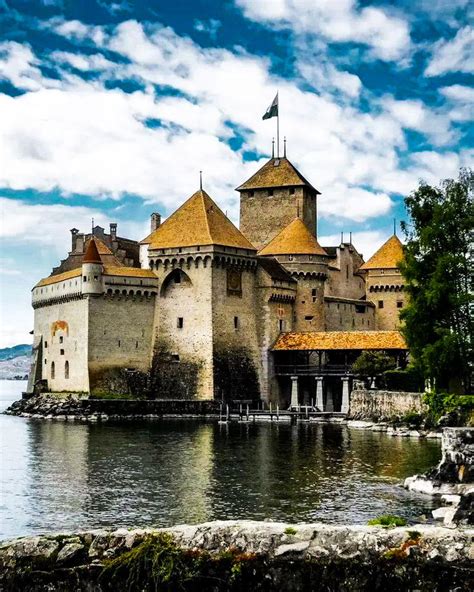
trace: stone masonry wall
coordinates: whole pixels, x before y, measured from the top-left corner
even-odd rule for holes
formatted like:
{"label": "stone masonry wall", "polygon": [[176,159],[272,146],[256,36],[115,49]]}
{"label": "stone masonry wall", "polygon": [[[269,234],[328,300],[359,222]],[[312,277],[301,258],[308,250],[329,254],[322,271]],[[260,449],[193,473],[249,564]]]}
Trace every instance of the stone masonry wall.
{"label": "stone masonry wall", "polygon": [[386,529],[366,526],[335,526],[319,524],[295,524],[243,521],[223,521],[192,525],[183,525],[165,529],[128,529],[83,531],[70,534],[58,534],[16,539],[0,545],[0,589],[4,591],[49,592],[72,590],[76,592],[99,592],[109,590],[174,590],[228,592],[247,591],[277,592],[343,591],[438,592],[472,590],[472,557],[473,531],[420,525],[403,528]]}
{"label": "stone masonry wall", "polygon": [[373,307],[367,305],[364,309],[364,312],[356,312],[356,305],[354,302],[342,299],[338,302],[331,299],[325,299],[324,308],[325,318],[324,331],[363,331],[374,330],[375,326],[375,311]]}
{"label": "stone masonry wall", "polygon": [[350,395],[350,402],[349,417],[356,419],[386,420],[395,419],[408,413],[425,413],[427,408],[423,401],[423,393],[396,392],[375,390],[353,390]]}
{"label": "stone masonry wall", "polygon": [[[401,310],[396,303],[402,303],[402,308],[405,303],[407,295],[401,290],[397,289],[405,284],[399,271],[395,270],[369,270],[367,277],[367,299],[371,301],[375,304],[375,330],[396,330],[400,324],[399,315]],[[380,302],[384,304],[380,308]],[[385,287],[381,291],[380,287]]]}
{"label": "stone masonry wall", "polygon": [[114,295],[112,296],[90,296],[89,301],[89,364],[90,386],[92,394],[97,390],[111,392],[117,391],[126,392],[114,376],[120,368],[137,369],[145,373],[150,369],[154,311],[155,307],[155,296],[136,296]]}
{"label": "stone masonry wall", "polygon": [[301,218],[312,233],[316,233],[316,197],[311,197],[303,187],[294,187],[294,194],[290,194],[290,188],[273,188],[273,195],[269,196],[268,189],[254,190],[252,197],[247,190],[242,192],[240,202],[240,230],[256,248],[260,250],[264,246],[297,217]]}
{"label": "stone masonry wall", "polygon": [[[87,359],[88,331],[88,299],[80,297],[78,299],[35,308],[34,315],[34,336],[42,336],[43,341],[41,365],[41,377],[47,380],[49,391],[65,391],[88,392],[89,386],[88,363]],[[66,362],[69,362],[69,378],[66,378]],[[54,379],[52,375],[52,365],[54,361]]]}

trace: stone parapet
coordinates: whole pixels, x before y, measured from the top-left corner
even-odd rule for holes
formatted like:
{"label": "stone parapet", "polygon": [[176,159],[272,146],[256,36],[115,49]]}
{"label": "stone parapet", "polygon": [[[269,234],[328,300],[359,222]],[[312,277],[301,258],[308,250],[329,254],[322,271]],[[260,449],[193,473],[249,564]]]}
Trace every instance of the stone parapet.
{"label": "stone parapet", "polygon": [[349,416],[353,419],[364,420],[381,420],[388,421],[400,418],[409,413],[413,413],[422,414],[427,412],[427,407],[423,402],[423,393],[401,392],[377,390],[365,390],[361,389],[351,391]]}
{"label": "stone parapet", "polygon": [[425,525],[388,529],[364,526],[334,526],[319,524],[296,524],[244,521],[222,521],[195,525],[183,525],[165,529],[119,529],[114,531],[102,530],[21,538],[0,545],[0,589],[30,592],[65,590],[85,591],[120,590],[257,590],[272,591],[349,590],[356,592],[366,590],[435,592],[449,590],[467,590],[472,582],[473,530],[453,530]]}

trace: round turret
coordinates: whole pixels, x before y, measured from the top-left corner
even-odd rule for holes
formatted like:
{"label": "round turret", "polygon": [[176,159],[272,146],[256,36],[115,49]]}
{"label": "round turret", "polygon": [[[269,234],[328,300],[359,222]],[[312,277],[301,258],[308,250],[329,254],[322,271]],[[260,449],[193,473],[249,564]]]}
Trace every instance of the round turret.
{"label": "round turret", "polygon": [[103,294],[104,290],[103,281],[103,266],[97,247],[95,239],[93,237],[88,244],[83,260],[82,267],[82,293],[91,295],[94,294]]}

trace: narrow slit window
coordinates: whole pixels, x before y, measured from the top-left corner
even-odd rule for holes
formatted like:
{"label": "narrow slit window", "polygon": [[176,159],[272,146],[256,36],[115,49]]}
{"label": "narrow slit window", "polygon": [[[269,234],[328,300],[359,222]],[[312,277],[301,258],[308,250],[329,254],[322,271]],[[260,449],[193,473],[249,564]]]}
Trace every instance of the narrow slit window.
{"label": "narrow slit window", "polygon": [[177,328],[182,329],[184,326],[184,318],[182,317],[178,317],[177,320]]}
{"label": "narrow slit window", "polygon": [[238,330],[240,325],[239,321],[239,317],[238,316],[234,316],[234,329]]}

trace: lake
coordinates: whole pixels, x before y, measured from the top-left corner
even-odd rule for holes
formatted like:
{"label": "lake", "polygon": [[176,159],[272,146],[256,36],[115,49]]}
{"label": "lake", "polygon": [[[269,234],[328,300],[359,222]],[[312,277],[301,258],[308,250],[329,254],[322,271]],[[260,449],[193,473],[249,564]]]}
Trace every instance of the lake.
{"label": "lake", "polygon": [[[401,487],[404,477],[426,470],[438,462],[441,454],[439,441],[398,438],[332,424],[236,424],[220,425],[215,421],[174,420],[140,423],[79,424],[29,419],[0,415],[1,481],[0,517],[0,539],[29,534],[109,526],[166,526],[179,523],[238,518],[300,522],[307,521],[358,524],[384,513],[393,513],[414,520],[422,515],[429,516],[435,502],[427,497],[407,492]],[[24,381],[0,381],[0,411],[20,396],[26,385]]]}

